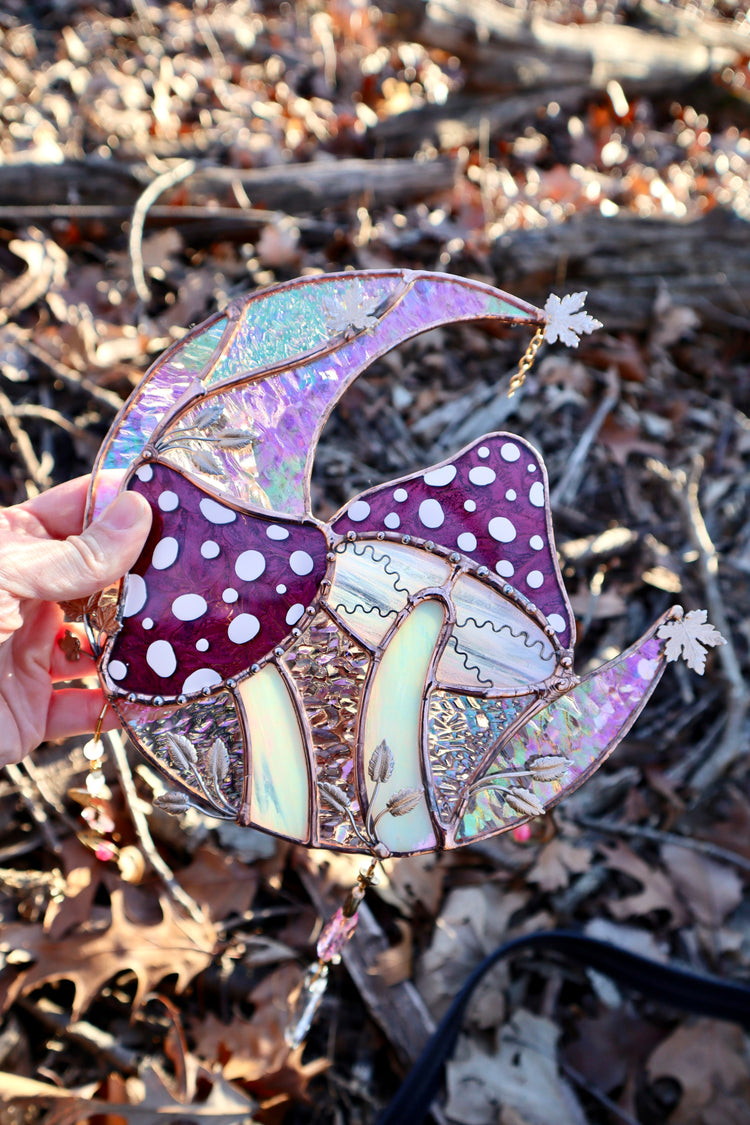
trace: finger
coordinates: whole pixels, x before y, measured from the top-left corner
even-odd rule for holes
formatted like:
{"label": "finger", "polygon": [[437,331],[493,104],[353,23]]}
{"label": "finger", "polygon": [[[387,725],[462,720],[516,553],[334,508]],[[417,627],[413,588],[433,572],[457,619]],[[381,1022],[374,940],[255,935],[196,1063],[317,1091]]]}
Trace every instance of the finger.
{"label": "finger", "polygon": [[[39,522],[50,537],[60,539],[79,532],[83,529],[87,497],[91,479],[90,475],[80,477],[52,488],[18,506],[20,510],[31,515]],[[123,472],[119,470],[107,470],[99,474],[98,480],[107,483],[108,487],[115,487],[123,479]]]}
{"label": "finger", "polygon": [[[65,688],[53,690],[47,716],[45,739],[52,741],[74,736],[93,733],[105,702],[104,695],[100,689],[84,689]],[[102,726],[103,731],[115,729],[120,726],[117,714],[109,707]]]}
{"label": "finger", "polygon": [[120,493],[96,521],[79,534],[62,541],[36,539],[17,535],[0,544],[0,587],[20,598],[33,598],[48,601],[56,601],[87,597],[117,580],[128,571],[138,557],[149,532],[152,515],[150,506],[144,497],[134,492]]}

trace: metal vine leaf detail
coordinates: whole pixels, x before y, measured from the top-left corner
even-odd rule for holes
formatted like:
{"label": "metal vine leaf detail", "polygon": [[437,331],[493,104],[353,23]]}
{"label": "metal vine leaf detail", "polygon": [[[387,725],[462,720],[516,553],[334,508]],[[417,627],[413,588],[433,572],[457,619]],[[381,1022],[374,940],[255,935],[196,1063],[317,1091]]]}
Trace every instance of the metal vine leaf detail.
{"label": "metal vine leaf detail", "polygon": [[599,325],[583,308],[585,293],[550,298],[543,310],[477,281],[415,271],[383,270],[299,279],[238,300],[172,346],[142,379],[105,440],[92,479],[87,518],[94,518],[121,488],[141,492],[153,511],[152,530],[141,555],[116,591],[65,609],[85,619],[106,696],[137,745],[177,787],[157,802],[176,814],[191,806],[307,844],[385,856],[451,848],[501,832],[548,809],[588,777],[626,735],[671,659],[681,656],[701,672],[708,648],[723,641],[699,611],[670,610],[628,649],[581,680],[573,670],[575,623],[558,565],[543,458],[522,436],[489,433],[441,463],[373,487],[353,498],[327,523],[314,516],[309,476],[318,439],[335,403],[373,360],[420,332],[453,322],[488,319],[527,327],[534,338],[521,365],[526,371],[541,340],[572,345]]}

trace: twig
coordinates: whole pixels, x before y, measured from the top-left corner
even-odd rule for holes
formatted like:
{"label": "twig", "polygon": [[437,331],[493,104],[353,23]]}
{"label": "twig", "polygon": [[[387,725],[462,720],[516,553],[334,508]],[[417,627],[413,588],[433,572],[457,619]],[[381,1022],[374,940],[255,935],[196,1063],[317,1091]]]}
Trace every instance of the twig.
{"label": "twig", "polygon": [[581,436],[567,464],[565,471],[550,495],[550,501],[553,507],[558,505],[571,503],[578,491],[585,472],[585,465],[589,450],[609,414],[618,403],[620,392],[619,383],[614,372],[607,372],[608,387],[607,392]]}
{"label": "twig", "polygon": [[12,333],[13,342],[53,372],[55,376],[68,385],[78,390],[83,390],[99,403],[105,406],[111,411],[118,412],[123,404],[123,400],[116,394],[103,388],[76,370],[45,351],[26,337],[22,331],[9,325],[4,331]]}
{"label": "twig", "polygon": [[655,459],[649,459],[647,466],[669,485],[680,506],[690,538],[696,550],[711,621],[722,634],[726,643],[718,649],[718,655],[729,690],[726,720],[723,737],[692,779],[693,786],[700,791],[707,788],[728,768],[743,751],[741,735],[750,700],[750,695],[744,680],[729,626],[719,582],[717,553],[706,526],[699,503],[699,484],[704,462],[702,457],[695,456],[689,474],[682,471],[671,471],[667,466]]}
{"label": "twig", "polygon": [[199,168],[195,160],[187,160],[165,173],[156,177],[143,192],[136,202],[133,212],[129,236],[129,250],[134,287],[139,298],[145,304],[151,300],[152,294],[145,275],[142,252],[142,242],[145,219],[151,205],[162,193],[193,174]]}
{"label": "twig", "polygon": [[55,425],[77,439],[86,443],[95,451],[100,446],[100,440],[92,433],[91,429],[85,429],[53,408],[30,403],[12,405],[9,412],[16,418],[28,417],[39,419]]}
{"label": "twig", "polygon": [[577,815],[571,819],[577,826],[605,834],[644,839],[660,844],[673,844],[728,864],[746,872],[750,872],[750,861],[737,853],[705,840],[651,828],[646,826],[622,824],[605,818],[599,818]]}
{"label": "twig", "polygon": [[55,854],[60,854],[61,846],[52,828],[43,805],[36,801],[32,786],[29,779],[23,772],[18,765],[10,763],[5,766],[6,771],[17,790],[24,804],[32,819],[41,831],[47,845]]}
{"label": "twig", "polygon": [[48,474],[37,457],[30,439],[28,435],[19,422],[10,399],[0,390],[0,413],[23,461],[32,485],[30,490],[27,481],[27,490],[31,496],[48,488],[51,482]]}
{"label": "twig", "polygon": [[63,1010],[44,997],[35,1002],[26,997],[22,997],[17,1001],[18,1005],[48,1029],[83,1048],[114,1067],[121,1073],[133,1075],[137,1074],[141,1060],[139,1055],[122,1046],[115,1036],[85,1021],[79,1020],[71,1023],[68,1016]]}
{"label": "twig", "polygon": [[143,852],[161,878],[172,897],[189,915],[196,922],[202,921],[203,917],[201,909],[191,896],[177,882],[172,871],[158,852],[152,839],[147,820],[141,806],[141,801],[137,794],[128,761],[124,742],[119,731],[109,731],[107,736],[118,773],[123,794],[127,805]]}

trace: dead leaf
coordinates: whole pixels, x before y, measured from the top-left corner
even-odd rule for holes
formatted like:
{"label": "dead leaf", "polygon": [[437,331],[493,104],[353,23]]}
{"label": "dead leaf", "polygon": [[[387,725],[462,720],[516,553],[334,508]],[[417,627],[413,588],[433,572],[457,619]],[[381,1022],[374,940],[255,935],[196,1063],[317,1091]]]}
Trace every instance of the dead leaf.
{"label": "dead leaf", "polygon": [[527,875],[527,880],[536,885],[543,891],[551,892],[568,886],[571,874],[583,873],[590,866],[592,854],[591,849],[573,844],[557,836],[541,850],[533,867]]}
{"label": "dead leaf", "polygon": [[179,882],[190,895],[209,910],[211,918],[214,922],[222,921],[232,914],[242,915],[250,909],[258,887],[258,873],[251,867],[243,863],[232,855],[204,845],[198,849],[191,864],[179,873]]}
{"label": "dead leaf", "polygon": [[643,916],[657,910],[667,910],[677,927],[687,923],[687,912],[677,897],[671,883],[661,870],[648,864],[623,843],[619,842],[615,844],[601,843],[597,847],[604,853],[606,866],[629,876],[643,886],[641,891],[608,901],[608,908],[614,917],[621,920]]}
{"label": "dead leaf", "polygon": [[743,899],[743,882],[735,870],[724,864],[720,864],[693,850],[672,844],[664,844],[661,848],[661,857],[682,897],[696,921],[710,927],[718,927]]}
{"label": "dead leaf", "polygon": [[670,1114],[669,1125],[746,1125],[750,1120],[750,1052],[747,1039],[739,1027],[722,1022],[703,1019],[688,1027],[678,1027],[652,1054],[646,1067],[650,1083],[666,1077],[677,1080],[682,1088],[682,1096],[676,1109]]}
{"label": "dead leaf", "polygon": [[152,925],[131,921],[125,910],[123,886],[119,885],[111,890],[111,911],[95,910],[90,921],[60,940],[53,940],[41,925],[8,924],[3,928],[3,945],[10,950],[23,949],[34,959],[32,965],[9,980],[0,981],[0,1011],[4,1010],[20,995],[25,995],[41,985],[56,981],[70,981],[76,990],[70,1019],[76,1020],[110,978],[127,969],[137,977],[137,987],[133,1004],[136,1008],[145,994],[167,976],[176,975],[176,991],[184,989],[192,978],[211,963],[218,939],[214,925],[206,920],[197,922],[186,916],[164,894],[158,901],[162,918]]}
{"label": "dead leaf", "polygon": [[468,1041],[463,1039],[464,1058],[449,1062],[446,1067],[448,1099],[445,1109],[446,1117],[463,1125],[486,1125],[490,1122],[512,1121],[525,1125],[586,1125],[586,1119],[572,1089],[559,1073],[556,1058],[559,1029],[551,1022],[521,1009],[500,1031],[496,1053],[490,1054],[473,1042],[467,1056]]}

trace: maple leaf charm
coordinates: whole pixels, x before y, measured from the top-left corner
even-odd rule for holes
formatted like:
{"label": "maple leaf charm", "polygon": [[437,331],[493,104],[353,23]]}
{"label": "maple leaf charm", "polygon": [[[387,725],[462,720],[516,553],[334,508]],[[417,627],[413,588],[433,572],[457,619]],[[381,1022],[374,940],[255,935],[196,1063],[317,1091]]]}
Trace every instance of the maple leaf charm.
{"label": "maple leaf charm", "polygon": [[705,668],[707,648],[726,644],[725,640],[715,627],[706,621],[707,610],[692,610],[683,616],[680,608],[680,615],[673,620],[665,623],[658,629],[657,636],[662,639],[666,639],[665,655],[668,662],[672,662],[682,656],[690,668],[702,675]]}
{"label": "maple leaf charm", "polygon": [[567,346],[578,347],[580,335],[589,333],[603,326],[600,322],[582,310],[588,292],[584,291],[559,298],[555,295],[550,295],[545,303],[544,310],[547,316],[547,322],[544,333],[545,340],[550,344],[558,340]]}
{"label": "maple leaf charm", "polygon": [[377,301],[365,301],[361,289],[356,290],[350,289],[338,297],[329,297],[324,303],[324,314],[328,328],[335,333],[343,333],[347,335],[360,331],[368,330],[375,327],[379,321],[375,312]]}

